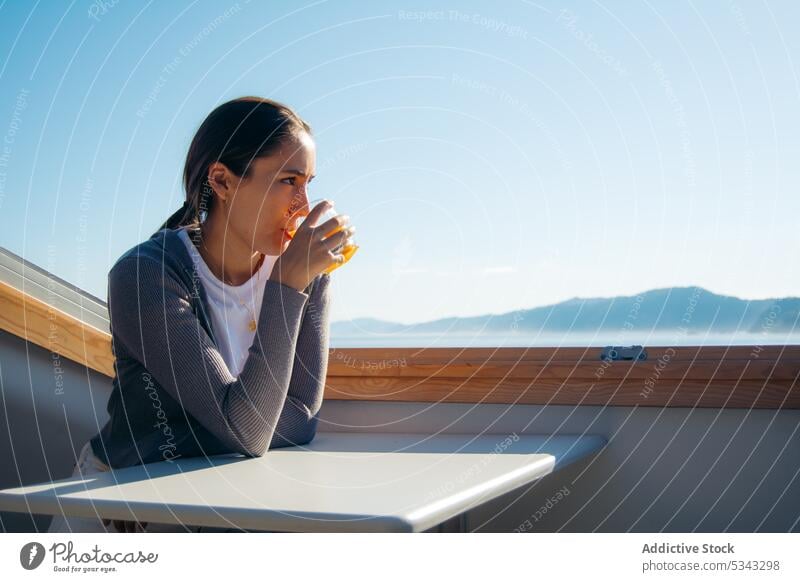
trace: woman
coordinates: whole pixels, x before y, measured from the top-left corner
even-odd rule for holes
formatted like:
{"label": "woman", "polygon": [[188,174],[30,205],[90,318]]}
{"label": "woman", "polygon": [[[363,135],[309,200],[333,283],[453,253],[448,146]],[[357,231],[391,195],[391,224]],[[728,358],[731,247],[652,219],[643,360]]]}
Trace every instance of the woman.
{"label": "woman", "polygon": [[[307,188],[315,172],[315,147],[310,126],[289,107],[267,99],[245,96],[217,107],[199,128],[189,148],[184,170],[185,204],[149,239],[124,253],[109,272],[108,300],[116,374],[108,406],[109,422],[83,448],[73,474],[77,475],[185,457],[237,453],[251,457],[263,455],[269,448],[306,444],[313,439],[321,406],[328,354],[329,275],[322,272],[345,258],[336,251],[353,235],[354,227],[344,228],[324,239],[325,233],[347,225],[347,216],[338,216],[318,225],[319,216],[331,206],[326,201],[309,210]],[[185,531],[199,528],[56,517],[49,531]],[[293,237],[288,234],[307,216]]]}

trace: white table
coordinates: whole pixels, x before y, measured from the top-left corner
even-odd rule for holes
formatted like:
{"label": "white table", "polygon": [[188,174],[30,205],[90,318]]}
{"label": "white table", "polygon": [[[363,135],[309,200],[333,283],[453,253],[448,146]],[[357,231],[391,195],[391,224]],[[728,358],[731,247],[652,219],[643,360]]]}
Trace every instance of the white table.
{"label": "white table", "polygon": [[138,466],[78,479],[72,478],[0,491],[0,509],[9,511],[107,518],[272,531],[299,531],[422,532],[462,514],[467,510],[551,473],[555,469],[601,450],[607,441],[598,435],[518,436],[516,442],[508,435],[436,435],[321,432],[308,446],[273,449],[261,458],[246,458],[236,455],[184,459]]}

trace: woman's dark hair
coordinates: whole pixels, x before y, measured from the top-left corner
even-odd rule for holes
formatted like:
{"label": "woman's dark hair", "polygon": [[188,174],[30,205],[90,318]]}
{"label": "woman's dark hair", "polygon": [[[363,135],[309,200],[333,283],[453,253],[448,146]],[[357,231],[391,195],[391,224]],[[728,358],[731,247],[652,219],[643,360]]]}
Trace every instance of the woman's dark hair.
{"label": "woman's dark hair", "polygon": [[190,145],[184,167],[183,180],[186,196],[185,204],[169,217],[159,230],[187,225],[194,227],[201,222],[201,214],[210,212],[214,203],[213,191],[207,180],[207,173],[211,164],[218,161],[226,166],[239,177],[249,176],[251,164],[256,158],[270,155],[291,138],[305,133],[312,134],[311,127],[291,108],[281,103],[265,98],[247,96],[228,101],[214,109],[199,127]]}

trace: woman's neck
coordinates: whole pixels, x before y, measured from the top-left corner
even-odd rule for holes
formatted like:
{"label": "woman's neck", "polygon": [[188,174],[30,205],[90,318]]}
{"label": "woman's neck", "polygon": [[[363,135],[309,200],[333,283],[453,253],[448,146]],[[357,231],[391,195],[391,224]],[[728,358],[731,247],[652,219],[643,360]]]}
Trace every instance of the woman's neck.
{"label": "woman's neck", "polygon": [[236,286],[243,284],[251,278],[260,267],[264,259],[264,255],[259,252],[253,252],[251,247],[234,235],[228,229],[227,236],[219,227],[212,218],[212,213],[202,226],[201,234],[197,245],[199,253],[213,274],[225,284]]}

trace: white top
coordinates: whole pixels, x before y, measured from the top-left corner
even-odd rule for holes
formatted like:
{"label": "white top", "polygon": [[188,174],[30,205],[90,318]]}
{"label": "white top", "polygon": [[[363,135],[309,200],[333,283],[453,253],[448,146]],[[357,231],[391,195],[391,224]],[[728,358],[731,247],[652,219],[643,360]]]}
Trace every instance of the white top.
{"label": "white top", "polygon": [[238,286],[229,285],[219,280],[211,271],[191,240],[186,227],[181,227],[178,234],[189,252],[206,293],[213,327],[219,344],[218,348],[232,375],[237,378],[243,367],[255,336],[255,326],[250,327],[252,321],[257,322],[261,307],[266,283],[278,256],[265,255],[261,267],[249,280]]}
{"label": "white top", "polygon": [[602,449],[607,440],[599,435],[402,434],[319,432],[309,445],[272,449],[262,457],[244,458],[234,455],[183,458],[116,470],[0,491],[0,510],[33,513],[131,520],[134,514],[139,521],[274,531],[327,532],[424,531],[466,511],[538,479]]}

